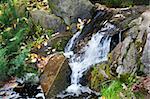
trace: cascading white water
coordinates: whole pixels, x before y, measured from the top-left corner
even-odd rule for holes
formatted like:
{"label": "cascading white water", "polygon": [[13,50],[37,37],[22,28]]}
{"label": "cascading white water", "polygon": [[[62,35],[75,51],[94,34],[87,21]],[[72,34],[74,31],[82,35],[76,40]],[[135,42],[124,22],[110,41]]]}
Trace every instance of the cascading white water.
{"label": "cascading white water", "polygon": [[86,92],[90,93],[93,91],[90,88],[83,86],[80,84],[80,80],[82,77],[84,72],[85,72],[92,66],[103,61],[107,61],[107,54],[109,53],[110,47],[111,37],[110,37],[107,35],[106,34],[107,32],[114,28],[114,25],[109,24],[111,23],[106,23],[104,27],[105,28],[103,28],[95,34],[93,35],[91,39],[86,46],[82,49],[81,50],[82,54],[78,53],[74,55],[72,50],[71,52],[71,48],[73,44],[73,42],[80,34],[80,32],[77,32],[72,38],[68,44],[65,49],[65,51],[64,55],[68,58],[68,53],[72,53],[73,54],[69,54],[70,55],[69,60],[69,65],[72,71],[71,78],[71,84],[65,91],[69,93],[67,94],[79,96],[82,93]]}
{"label": "cascading white water", "polygon": [[73,56],[73,51],[71,51],[72,46],[73,48],[74,41],[78,38],[81,33],[81,30],[79,31],[70,39],[65,48],[65,52],[64,54],[68,59],[72,54]]}

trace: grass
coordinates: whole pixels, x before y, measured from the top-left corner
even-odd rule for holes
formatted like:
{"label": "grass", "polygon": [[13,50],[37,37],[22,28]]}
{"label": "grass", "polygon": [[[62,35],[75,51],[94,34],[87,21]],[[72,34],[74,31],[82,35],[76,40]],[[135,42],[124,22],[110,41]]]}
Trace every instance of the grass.
{"label": "grass", "polygon": [[109,86],[105,85],[104,84],[101,90],[102,96],[103,96],[107,99],[120,99],[119,92],[123,90],[122,83],[120,81],[116,80],[114,80],[114,82],[113,80]]}
{"label": "grass", "polygon": [[122,75],[122,77],[118,78],[103,82],[101,85],[101,90],[100,92],[103,98],[104,97],[107,99],[133,99],[131,98],[139,99],[140,96],[140,99],[144,99],[143,93],[138,92],[136,93],[132,91],[132,88],[133,84],[137,83],[138,81],[135,76],[126,75]]}

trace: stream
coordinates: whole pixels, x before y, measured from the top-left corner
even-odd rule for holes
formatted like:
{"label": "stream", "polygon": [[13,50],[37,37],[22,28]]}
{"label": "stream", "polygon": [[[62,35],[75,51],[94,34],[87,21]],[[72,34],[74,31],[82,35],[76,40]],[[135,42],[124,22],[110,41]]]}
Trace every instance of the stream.
{"label": "stream", "polygon": [[78,39],[78,38],[82,32],[80,31],[79,31],[75,34],[74,35],[70,40],[67,45],[65,49],[65,51],[64,55],[68,58],[69,62],[69,65],[72,71],[71,78],[71,83],[64,92],[63,92],[56,97],[64,98],[68,96],[73,96],[78,97],[83,93],[87,93],[89,94],[94,93],[97,95],[99,94],[95,92],[88,87],[87,86],[83,86],[80,84],[80,80],[83,76],[83,74],[87,72],[91,67],[98,63],[105,61],[107,61],[107,56],[110,50],[110,46],[111,38],[107,33],[108,33],[108,31],[115,29],[115,26],[111,24],[106,22],[102,28],[96,33],[92,35],[91,40],[89,40],[85,47],[84,47],[79,51],[81,52],[76,53],[72,50],[72,46],[73,46],[75,40]]}

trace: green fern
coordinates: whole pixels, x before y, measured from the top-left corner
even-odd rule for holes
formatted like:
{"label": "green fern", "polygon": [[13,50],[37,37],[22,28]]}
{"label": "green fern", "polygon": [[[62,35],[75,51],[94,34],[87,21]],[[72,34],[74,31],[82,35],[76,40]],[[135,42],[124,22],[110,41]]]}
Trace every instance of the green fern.
{"label": "green fern", "polygon": [[3,80],[5,80],[7,77],[7,69],[8,71],[7,62],[8,62],[5,56],[6,52],[6,49],[0,49],[0,81]]}
{"label": "green fern", "polygon": [[22,50],[19,55],[16,56],[14,60],[13,58],[10,63],[12,67],[10,69],[8,73],[10,75],[16,76],[19,77],[24,76],[25,73],[30,72],[35,72],[36,74],[36,69],[35,71],[32,67],[28,66],[25,62],[25,58],[26,60],[28,53],[31,51],[27,48],[26,48]]}
{"label": "green fern", "polygon": [[20,49],[21,45],[21,42],[25,41],[25,37],[27,36],[30,31],[30,28],[25,19],[26,19],[26,16],[22,17],[20,17],[17,14],[15,9],[13,0],[9,0],[3,4],[0,4],[0,10],[2,11],[2,15],[0,17],[0,26],[2,29],[0,32],[3,42],[0,46],[1,46],[0,53],[0,78],[1,78],[0,80],[4,80],[6,78],[10,76],[15,76],[19,77],[24,75],[25,73],[30,72],[34,72],[37,70],[35,70],[31,67],[26,64],[25,60],[30,50],[31,49],[26,47],[26,48],[22,50]]}

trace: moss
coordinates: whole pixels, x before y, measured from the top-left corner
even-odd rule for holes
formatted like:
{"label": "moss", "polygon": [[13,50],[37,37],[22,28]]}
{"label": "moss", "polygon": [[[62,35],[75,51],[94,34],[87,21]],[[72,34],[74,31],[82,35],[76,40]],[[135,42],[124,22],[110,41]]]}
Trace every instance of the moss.
{"label": "moss", "polygon": [[50,9],[53,11],[58,12],[59,10],[56,6],[53,1],[49,0],[49,3],[48,1]]}
{"label": "moss", "polygon": [[137,61],[136,59],[137,63],[137,67],[138,67],[137,71],[137,75],[143,75],[144,73],[143,72],[144,66],[141,60],[143,49],[145,41],[146,40],[141,41],[137,40],[135,42],[135,46],[137,50],[137,54],[138,52],[137,57]]}
{"label": "moss", "polygon": [[53,43],[52,47],[56,49],[58,51],[63,51],[68,41],[68,38],[62,38],[58,40]]}
{"label": "moss", "polygon": [[112,53],[109,53],[108,56],[108,60],[109,64],[112,64],[113,60],[113,57]]}
{"label": "moss", "polygon": [[[106,80],[113,78],[112,77],[110,73],[110,66],[107,64],[103,63],[99,65],[94,67],[93,71],[91,73],[92,77],[91,78],[91,87],[94,89],[99,90],[100,88],[100,83],[105,81]],[[104,75],[107,75],[108,77],[107,79]],[[105,74],[101,73],[104,72],[105,72]]]}
{"label": "moss", "polygon": [[142,42],[137,40],[135,41],[135,45],[136,47],[138,52],[140,52],[140,50],[142,46]]}

